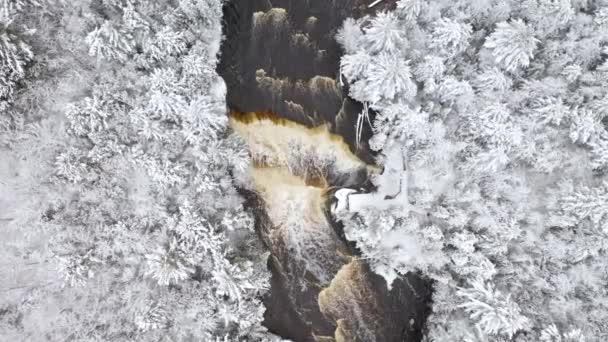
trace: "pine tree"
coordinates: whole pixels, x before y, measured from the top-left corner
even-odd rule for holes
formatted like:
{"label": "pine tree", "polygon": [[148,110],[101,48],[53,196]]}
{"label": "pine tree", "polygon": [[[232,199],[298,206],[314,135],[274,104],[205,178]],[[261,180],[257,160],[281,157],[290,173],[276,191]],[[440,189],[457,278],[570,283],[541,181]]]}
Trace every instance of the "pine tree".
{"label": "pine tree", "polygon": [[491,284],[486,283],[482,280],[473,280],[470,288],[460,289],[457,293],[465,302],[459,306],[469,313],[471,317],[484,333],[492,335],[503,335],[510,338],[517,332],[528,327],[529,321],[526,317],[522,316],[518,305],[512,301],[508,295],[506,296],[499,291],[495,290]]}
{"label": "pine tree", "polygon": [[363,32],[361,26],[359,22],[351,18],[347,18],[344,22],[342,26],[338,32],[336,36],[336,40],[338,41],[348,54],[353,54],[357,52],[358,48],[362,43]]}
{"label": "pine tree", "polygon": [[426,2],[419,0],[399,0],[397,3],[397,13],[406,19],[406,21],[411,23],[415,21],[420,14],[423,6]]}
{"label": "pine tree", "polygon": [[539,40],[534,37],[534,32],[520,19],[516,19],[509,22],[502,22],[497,24],[494,32],[489,36],[484,44],[486,48],[491,49],[493,55],[496,63],[507,71],[512,72],[521,67],[528,67],[531,61],[534,57],[534,53],[537,47]]}
{"label": "pine tree", "polygon": [[593,225],[598,228],[606,227],[606,225],[608,218],[608,183],[606,182],[597,187],[591,188],[583,186],[577,191],[571,194],[567,194],[561,201],[561,208],[566,215],[576,218],[579,222],[585,220],[590,220]]}
{"label": "pine tree", "polygon": [[385,52],[389,54],[394,53],[402,49],[407,47],[407,42],[403,30],[399,25],[399,21],[393,12],[380,12],[370,21],[370,26],[364,29],[365,34],[363,37],[363,41],[367,46],[367,50],[372,53]]}
{"label": "pine tree", "polygon": [[471,37],[472,30],[470,25],[462,24],[447,18],[441,18],[435,22],[431,34],[429,45],[431,49],[437,50],[439,54],[445,54],[448,58],[462,53],[468,46],[468,42]]}
{"label": "pine tree", "polygon": [[106,20],[103,24],[88,34],[85,41],[89,46],[89,54],[92,56],[97,56],[101,58],[114,59],[120,61],[126,61],[133,48],[132,42],[132,38],[128,32],[120,27],[118,27],[110,21]]}
{"label": "pine tree", "polygon": [[26,65],[33,59],[33,53],[29,45],[24,41],[22,36],[16,30],[12,21],[17,11],[23,9],[24,5],[22,2],[12,3],[5,2],[0,9],[0,111],[6,111],[14,99],[14,94],[18,83],[25,78],[25,71]]}

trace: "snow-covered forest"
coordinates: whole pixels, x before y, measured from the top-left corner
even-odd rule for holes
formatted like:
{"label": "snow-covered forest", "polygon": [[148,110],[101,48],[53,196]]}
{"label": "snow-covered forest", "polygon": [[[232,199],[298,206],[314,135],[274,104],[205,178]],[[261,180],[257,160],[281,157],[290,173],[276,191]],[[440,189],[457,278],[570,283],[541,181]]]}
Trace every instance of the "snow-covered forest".
{"label": "snow-covered forest", "polygon": [[337,37],[346,52],[340,67],[352,97],[368,105],[357,125],[372,124],[374,133],[368,144],[379,153],[378,161],[386,171],[375,179],[379,194],[344,196],[356,205],[340,212],[348,239],[354,240],[372,266],[390,282],[398,276],[416,270],[434,280],[433,309],[427,325],[426,341],[606,341],[608,337],[608,145],[608,1],[573,0],[475,0],[447,1],[399,0],[395,11],[345,22]]}
{"label": "snow-covered forest", "polygon": [[111,0],[1,0],[0,5],[0,223],[2,230],[0,270],[0,341],[233,341],[262,339],[266,330],[260,325],[264,309],[258,295],[269,287],[265,254],[255,240],[252,217],[244,211],[234,181],[250,162],[244,144],[227,130],[224,82],[214,73],[221,36],[221,2],[212,0],[150,1]]}
{"label": "snow-covered forest", "polygon": [[[223,0],[0,0],[0,297],[0,341],[281,341],[264,324],[264,296],[272,289],[267,251],[255,229],[256,218],[246,204],[242,189],[251,189],[251,153],[244,138],[230,127],[225,83],[215,70],[221,57]],[[370,168],[374,190],[338,189],[331,214],[344,225],[343,236],[356,246],[360,259],[385,279],[389,290],[394,282],[413,272],[433,282],[431,312],[424,330],[424,342],[485,341],[599,342],[608,340],[608,40],[608,0],[382,0],[387,7],[346,21],[332,32],[343,51],[335,79],[364,109],[351,127],[358,139],[356,147],[374,150],[377,164]],[[347,337],[336,335],[331,341],[387,342],[367,336]],[[289,238],[298,246],[307,243],[297,235],[308,227],[297,227]],[[275,11],[265,19],[278,26],[286,12]],[[317,158],[297,159],[299,171]],[[296,225],[304,224],[295,216],[281,218]],[[293,252],[311,253],[307,245]],[[374,133],[368,140],[362,132],[367,129]]]}

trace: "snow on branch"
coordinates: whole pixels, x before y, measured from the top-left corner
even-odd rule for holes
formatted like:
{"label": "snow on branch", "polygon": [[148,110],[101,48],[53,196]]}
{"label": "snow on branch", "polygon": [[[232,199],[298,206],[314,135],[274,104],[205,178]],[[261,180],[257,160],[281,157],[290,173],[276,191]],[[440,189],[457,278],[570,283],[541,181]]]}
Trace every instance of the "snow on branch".
{"label": "snow on branch", "polygon": [[368,8],[371,8],[377,5],[383,1],[384,0],[377,0],[375,1],[369,5],[368,4]]}
{"label": "snow on branch", "polygon": [[380,210],[392,208],[402,208],[404,214],[414,211],[419,213],[423,213],[423,211],[411,205],[408,199],[408,173],[405,152],[401,147],[396,147],[388,151],[383,173],[375,178],[375,182],[378,187],[377,191],[373,193],[358,193],[352,189],[342,189],[337,192],[335,196],[338,201],[332,208],[335,214],[343,210],[347,210],[352,213],[359,212],[366,208],[374,208]]}

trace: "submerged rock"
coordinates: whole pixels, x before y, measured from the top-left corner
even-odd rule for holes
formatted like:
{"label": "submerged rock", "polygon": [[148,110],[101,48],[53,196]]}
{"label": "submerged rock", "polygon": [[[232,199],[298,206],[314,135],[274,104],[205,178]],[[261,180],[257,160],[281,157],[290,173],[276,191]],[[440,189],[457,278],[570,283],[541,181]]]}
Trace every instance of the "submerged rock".
{"label": "submerged rock", "polygon": [[418,276],[412,275],[394,282],[392,290],[388,290],[386,282],[382,277],[373,273],[365,262],[360,259],[353,258],[351,262],[343,266],[333,279],[330,285],[319,294],[318,300],[321,311],[324,315],[336,323],[336,330],[333,336],[337,342],[396,341],[419,341],[422,337],[422,328],[428,312],[419,308],[427,306],[425,302],[430,294],[430,287]]}

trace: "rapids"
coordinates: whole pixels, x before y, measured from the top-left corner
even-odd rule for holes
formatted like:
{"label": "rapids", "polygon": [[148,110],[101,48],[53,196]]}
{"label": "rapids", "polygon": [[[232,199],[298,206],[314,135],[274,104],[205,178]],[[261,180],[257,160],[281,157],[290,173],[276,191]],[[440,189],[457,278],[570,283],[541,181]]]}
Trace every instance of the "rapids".
{"label": "rapids", "polygon": [[[379,342],[420,341],[429,309],[431,287],[428,281],[416,274],[410,274],[395,281],[390,292],[384,279],[371,271],[353,244],[345,240],[340,223],[334,221],[328,210],[335,190],[345,187],[370,191],[369,175],[380,170],[374,165],[374,154],[366,145],[372,130],[365,126],[361,147],[355,148],[355,121],[363,106],[347,96],[348,91],[338,81],[338,68],[341,51],[334,38],[336,31],[346,17],[365,15],[369,10],[364,0],[235,0],[224,3],[224,39],[218,71],[226,83],[231,128],[245,140],[252,157],[249,175],[252,187],[240,190],[246,199],[246,206],[255,214],[257,235],[270,253],[268,266],[272,274],[271,289],[264,299],[266,311],[264,324],[271,332],[294,341],[344,341]],[[394,5],[394,0],[386,0],[372,10],[381,10]]]}

